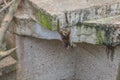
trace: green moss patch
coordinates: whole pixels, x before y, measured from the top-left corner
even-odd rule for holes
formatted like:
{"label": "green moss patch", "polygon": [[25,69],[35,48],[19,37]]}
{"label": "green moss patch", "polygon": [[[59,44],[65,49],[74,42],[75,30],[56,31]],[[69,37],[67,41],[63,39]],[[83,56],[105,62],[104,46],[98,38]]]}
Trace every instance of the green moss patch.
{"label": "green moss patch", "polygon": [[39,9],[34,9],[34,15],[35,15],[37,20],[39,21],[40,25],[44,27],[49,30],[56,30],[56,26],[54,22],[53,21],[54,18],[52,18],[54,17],[44,11]]}
{"label": "green moss patch", "polygon": [[113,40],[113,36],[112,36],[114,31],[114,27],[113,26],[111,27],[107,27],[107,25],[105,24],[89,23],[78,23],[77,26],[79,27],[84,26],[85,29],[91,28],[92,30],[94,28],[96,31],[96,44],[102,44],[100,45],[106,44],[104,45],[111,44],[112,44]]}

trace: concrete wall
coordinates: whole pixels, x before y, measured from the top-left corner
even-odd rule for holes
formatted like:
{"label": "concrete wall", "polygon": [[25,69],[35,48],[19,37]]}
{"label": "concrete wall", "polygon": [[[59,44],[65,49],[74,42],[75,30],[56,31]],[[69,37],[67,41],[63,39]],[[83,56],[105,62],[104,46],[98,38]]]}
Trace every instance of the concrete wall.
{"label": "concrete wall", "polygon": [[117,51],[116,52],[114,56],[114,60],[113,62],[108,59],[107,60],[107,55],[105,51],[105,47],[103,46],[99,46],[87,44],[78,44],[76,48],[67,50],[65,49],[64,48],[61,42],[57,40],[43,40],[34,38],[17,36],[16,41],[17,41],[16,43],[18,48],[17,52],[18,56],[18,63],[19,61],[17,76],[17,80],[117,80],[115,79],[119,76],[118,73],[119,73],[118,71],[120,56],[120,52],[119,48],[115,50]]}

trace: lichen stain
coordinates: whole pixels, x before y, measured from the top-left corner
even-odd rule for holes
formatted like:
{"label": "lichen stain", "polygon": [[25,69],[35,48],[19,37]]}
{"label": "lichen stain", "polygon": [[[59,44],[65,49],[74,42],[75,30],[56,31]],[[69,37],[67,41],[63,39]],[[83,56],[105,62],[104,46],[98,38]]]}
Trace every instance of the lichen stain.
{"label": "lichen stain", "polygon": [[113,43],[111,39],[112,39],[111,36],[112,36],[111,33],[113,34],[113,31],[111,27],[107,26],[105,30],[105,40],[104,44],[106,47],[106,49],[107,57],[111,59],[111,61],[113,61],[113,57],[115,52],[115,47],[112,46],[112,42]]}
{"label": "lichen stain", "polygon": [[108,58],[112,58],[111,59],[112,62],[114,57],[116,47],[120,45],[120,30],[119,25],[114,25],[116,26],[107,27],[105,32],[106,32],[105,36],[106,40],[105,46],[106,44],[106,50]]}
{"label": "lichen stain", "polygon": [[40,11],[38,11],[38,19],[40,22],[42,26],[46,27],[46,28],[51,30],[52,26],[50,19],[50,16],[46,16],[46,14],[44,12]]}
{"label": "lichen stain", "polygon": [[41,25],[47,29],[52,30],[56,30],[53,28],[56,28],[56,26],[53,21],[54,18],[49,14],[42,10],[38,9],[34,9],[34,15],[36,15],[36,17],[38,20],[38,21],[40,24]]}
{"label": "lichen stain", "polygon": [[99,44],[103,44],[103,43],[105,39],[105,35],[104,37],[105,33],[104,28],[101,26],[102,27],[96,26],[96,35],[97,39],[96,43]]}
{"label": "lichen stain", "polygon": [[79,23],[76,25],[80,27],[84,25],[84,28],[88,28],[86,29],[91,28],[95,28],[96,30],[96,44],[103,45],[107,46],[106,47],[106,49],[107,57],[111,59],[111,61],[113,61],[116,47],[120,45],[120,29],[119,25],[115,24],[117,25],[108,24],[104,24],[90,23]]}
{"label": "lichen stain", "polygon": [[106,51],[108,60],[110,57],[111,61],[113,61],[115,52],[115,48],[117,48],[110,45],[106,45]]}

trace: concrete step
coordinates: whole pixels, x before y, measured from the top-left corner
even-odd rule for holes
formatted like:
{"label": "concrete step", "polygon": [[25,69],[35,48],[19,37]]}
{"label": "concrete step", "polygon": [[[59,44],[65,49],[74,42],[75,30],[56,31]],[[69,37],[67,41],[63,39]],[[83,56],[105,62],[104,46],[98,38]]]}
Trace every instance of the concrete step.
{"label": "concrete step", "polygon": [[17,64],[16,60],[14,59],[10,56],[7,57],[0,61],[0,76],[4,75],[5,74],[9,73],[15,70],[16,70],[16,65],[17,67],[16,63]]}
{"label": "concrete step", "polygon": [[[119,29],[120,30],[119,22],[120,20],[120,15],[118,15],[116,16],[110,17],[94,20],[85,21],[81,23],[76,24],[75,26],[71,27],[71,35],[70,35],[72,43],[73,42],[77,42],[75,43],[84,42],[94,44],[101,44],[99,45],[107,44],[111,44],[112,42],[112,46],[113,45],[120,42],[119,37],[120,33]],[[30,17],[26,19],[16,18],[16,22],[20,23],[18,24],[16,24],[16,28],[15,33],[19,35],[23,35],[30,36],[38,38],[47,39],[56,39],[61,40],[60,36],[57,31],[53,31],[43,28],[44,27],[35,22],[34,22]]]}
{"label": "concrete step", "polygon": [[[77,26],[79,26],[80,30],[78,31],[81,32],[85,34],[88,34],[86,32],[91,32],[91,34],[93,30],[95,30],[96,38],[96,44],[102,44],[115,46],[120,45],[120,15],[116,15],[118,16],[109,17],[95,20],[85,21],[82,23],[78,23]],[[88,30],[91,29],[91,31]],[[87,31],[85,32],[84,32],[82,31]]]}
{"label": "concrete step", "polygon": [[88,2],[86,1],[76,0],[72,1],[74,0],[48,0],[50,1],[46,0],[28,0],[29,3],[32,9],[32,15],[34,15],[37,20],[40,24],[41,25],[46,28],[52,30],[56,30],[56,22],[58,18],[60,21],[60,26],[62,27],[66,26],[65,17],[64,13],[67,12],[68,20],[69,21],[69,25],[72,26],[76,25],[78,22],[82,22],[87,20],[91,20],[103,18],[112,16],[119,15],[120,13],[120,0],[116,0],[112,1],[108,0],[100,0],[94,1],[88,0]]}
{"label": "concrete step", "polygon": [[[84,42],[94,44],[101,44],[99,45],[108,44],[112,44],[113,45],[120,42],[119,35],[119,25],[118,27],[120,16],[119,14],[120,10],[120,1],[117,1],[117,0],[112,3],[109,2],[101,4],[97,3],[91,6],[92,5],[81,7],[79,6],[79,9],[75,8],[74,9],[76,10],[69,11],[71,10],[67,10],[68,13],[70,13],[70,15],[68,15],[70,26],[72,26],[71,29],[70,40],[73,42],[79,43],[80,42]],[[45,4],[48,4],[48,3],[44,3],[48,0],[35,1],[31,0],[29,0],[29,7],[26,2],[26,7],[25,7],[21,10],[22,9],[18,10],[15,16],[15,22],[13,23],[16,28],[15,33],[19,35],[31,36],[33,37],[45,39],[56,39],[61,40],[61,38],[57,31],[53,31],[51,30],[56,30],[56,26],[53,25],[56,25],[56,19],[58,19],[59,18],[62,23],[62,19],[64,23],[65,21],[65,16],[61,17],[59,16],[64,15],[64,12],[60,11],[59,12],[61,13],[57,13],[57,12],[53,14],[51,10],[54,10],[51,8],[50,12],[49,9],[50,7],[45,7],[44,8]],[[108,12],[106,16],[98,14],[95,15],[94,13],[97,10],[101,9],[100,13],[101,13],[108,10],[109,7],[110,11],[111,12]],[[55,5],[57,5],[60,3],[61,5],[65,4],[65,2],[66,0],[62,2],[63,1],[56,0],[55,3],[56,1]],[[72,15],[77,11],[79,14],[82,10],[82,13],[78,16]],[[66,3],[66,7],[71,7],[70,4],[72,4],[72,0],[71,1],[71,2]],[[88,10],[92,12],[87,14],[90,16],[85,15],[85,11]],[[97,15],[101,17],[98,18],[93,18]],[[75,0],[75,1],[76,6],[78,4],[76,1],[80,1],[79,0]],[[84,20],[84,17],[91,17],[90,19],[86,18]],[[63,22],[60,27],[64,27],[65,24],[63,25],[62,26]],[[73,25],[72,21],[76,21],[75,22]],[[53,1],[54,0],[50,0],[50,2]],[[69,18],[70,16],[71,14],[71,18]],[[52,7],[55,8],[56,6]],[[86,4],[88,4],[87,1]],[[43,13],[44,11],[45,13],[45,14]],[[81,21],[79,21],[80,18]],[[41,22],[42,20],[43,24]],[[52,4],[51,2],[51,6]],[[40,3],[41,5],[39,5]],[[82,14],[82,18],[81,16]],[[78,20],[76,20],[77,18]],[[57,2],[58,1],[60,2]],[[80,2],[79,4],[80,5]],[[59,6],[60,8],[60,5]]]}
{"label": "concrete step", "polygon": [[95,20],[90,20],[82,22],[84,23],[91,23],[100,24],[109,25],[107,24],[115,25],[120,24],[120,15],[115,15],[117,16],[113,16],[99,19]]}

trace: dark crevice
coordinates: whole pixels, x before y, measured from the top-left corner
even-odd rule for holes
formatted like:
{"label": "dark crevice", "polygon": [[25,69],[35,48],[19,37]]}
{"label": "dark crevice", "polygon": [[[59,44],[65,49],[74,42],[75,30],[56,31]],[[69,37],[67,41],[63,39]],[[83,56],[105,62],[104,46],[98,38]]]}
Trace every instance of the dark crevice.
{"label": "dark crevice", "polygon": [[117,48],[110,45],[108,46],[107,44],[106,49],[106,51],[108,59],[110,58],[112,62],[113,61],[115,52],[115,48]]}
{"label": "dark crevice", "polygon": [[109,45],[105,45],[106,47],[106,51],[108,59],[109,59],[110,57],[111,61],[113,61],[115,52],[115,48],[116,50],[117,46],[120,46],[120,43],[113,43]]}
{"label": "dark crevice", "polygon": [[120,42],[115,42],[113,41],[113,37],[110,36],[116,36],[114,35],[115,29],[115,27],[111,26],[112,27],[107,26],[105,30],[105,40],[104,44],[106,47],[106,51],[108,59],[110,58],[112,62],[113,61],[116,47],[120,45]]}

